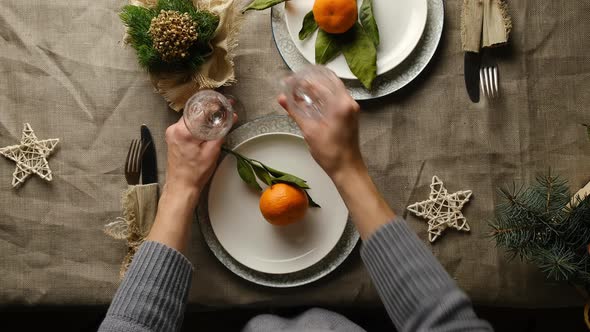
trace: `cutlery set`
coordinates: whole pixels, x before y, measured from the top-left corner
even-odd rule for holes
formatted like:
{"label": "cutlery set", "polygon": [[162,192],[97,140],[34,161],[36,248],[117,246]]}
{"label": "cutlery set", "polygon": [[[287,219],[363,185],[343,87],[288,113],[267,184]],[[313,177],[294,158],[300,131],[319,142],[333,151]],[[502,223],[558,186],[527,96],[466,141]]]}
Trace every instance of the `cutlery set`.
{"label": "cutlery set", "polygon": [[134,185],[156,183],[158,182],[157,162],[154,142],[150,130],[146,125],[142,125],[140,131],[141,139],[132,139],[125,163],[125,177],[128,185]]}
{"label": "cutlery set", "polygon": [[470,100],[475,103],[480,102],[480,93],[490,101],[500,98],[499,69],[491,48],[501,47],[507,44],[512,27],[512,23],[506,2],[502,0],[464,0],[461,17],[461,33],[462,47],[465,53],[464,58],[464,74],[466,89]]}

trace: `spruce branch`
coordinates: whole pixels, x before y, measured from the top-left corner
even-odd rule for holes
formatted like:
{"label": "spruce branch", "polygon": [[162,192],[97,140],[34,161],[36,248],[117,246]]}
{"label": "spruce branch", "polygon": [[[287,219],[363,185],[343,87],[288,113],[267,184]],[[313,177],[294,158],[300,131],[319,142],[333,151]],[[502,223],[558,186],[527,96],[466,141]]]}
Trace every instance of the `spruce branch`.
{"label": "spruce branch", "polygon": [[590,284],[590,254],[589,250],[590,234],[590,197],[578,198],[571,203],[571,195],[566,181],[549,173],[545,176],[537,177],[534,184],[526,188],[522,187],[517,188],[515,184],[510,188],[499,188],[498,193],[500,200],[495,211],[495,218],[489,223],[491,230],[490,235],[496,242],[497,246],[506,249],[509,259],[513,259],[518,256],[523,260],[531,262],[538,266],[546,275],[550,279],[586,285]]}

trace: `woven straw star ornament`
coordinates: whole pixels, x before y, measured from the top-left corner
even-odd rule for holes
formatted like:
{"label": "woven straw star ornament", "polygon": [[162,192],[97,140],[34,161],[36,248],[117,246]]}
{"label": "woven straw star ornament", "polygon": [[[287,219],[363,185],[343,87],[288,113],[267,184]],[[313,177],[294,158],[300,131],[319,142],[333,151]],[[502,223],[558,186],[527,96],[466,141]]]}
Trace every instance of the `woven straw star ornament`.
{"label": "woven straw star ornament", "polygon": [[453,228],[460,231],[471,231],[466,219],[460,211],[469,200],[472,194],[471,190],[457,192],[449,194],[442,181],[437,176],[433,176],[432,182],[430,186],[431,191],[428,199],[424,201],[415,203],[407,207],[408,210],[420,217],[427,219],[428,225],[429,241],[434,242],[442,233],[447,228]]}
{"label": "woven straw star ornament", "polygon": [[25,123],[20,144],[6,147],[0,149],[0,154],[16,162],[16,168],[13,174],[12,187],[18,187],[32,174],[36,174],[43,179],[47,181],[52,181],[52,173],[48,163],[47,158],[53,151],[59,142],[59,139],[53,139],[39,140],[34,133],[29,123]]}

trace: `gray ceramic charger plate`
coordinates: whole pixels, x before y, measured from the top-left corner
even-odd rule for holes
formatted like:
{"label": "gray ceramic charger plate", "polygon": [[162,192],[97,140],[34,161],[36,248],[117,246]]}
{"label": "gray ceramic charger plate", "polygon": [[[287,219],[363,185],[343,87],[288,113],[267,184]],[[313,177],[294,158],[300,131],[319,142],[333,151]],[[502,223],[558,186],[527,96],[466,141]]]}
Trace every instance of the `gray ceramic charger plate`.
{"label": "gray ceramic charger plate", "polygon": [[[206,242],[217,259],[231,271],[237,275],[251,282],[265,286],[281,288],[300,286],[317,280],[325,276],[337,268],[351,253],[359,239],[359,235],[350,219],[348,221],[341,237],[336,246],[323,258],[315,264],[303,270],[285,274],[272,274],[260,272],[249,268],[238,262],[225,250],[216,237],[210,222],[208,211],[208,204],[209,188],[207,187],[203,194],[197,210],[197,219]],[[275,115],[261,118],[245,124],[235,129],[227,136],[225,145],[232,149],[241,143],[251,138],[262,134],[273,133],[287,133],[301,135],[300,131],[295,123],[286,116]]]}
{"label": "gray ceramic charger plate", "polygon": [[[426,25],[421,40],[406,60],[388,72],[375,78],[372,91],[366,90],[358,80],[343,80],[346,86],[355,100],[366,100],[381,97],[397,91],[415,79],[425,68],[435,53],[442,35],[444,19],[444,7],[443,0],[428,0],[428,9]],[[297,49],[290,36],[285,19],[285,12],[284,5],[272,6],[271,23],[274,40],[278,50],[284,61],[291,70],[296,71],[309,63]]]}

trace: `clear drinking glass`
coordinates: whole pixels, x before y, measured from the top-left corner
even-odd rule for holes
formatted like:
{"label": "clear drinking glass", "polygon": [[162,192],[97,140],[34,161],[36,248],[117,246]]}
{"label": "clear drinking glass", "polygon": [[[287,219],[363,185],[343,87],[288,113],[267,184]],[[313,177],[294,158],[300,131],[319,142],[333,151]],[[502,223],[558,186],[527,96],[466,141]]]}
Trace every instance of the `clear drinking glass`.
{"label": "clear drinking glass", "polygon": [[341,87],[342,83],[332,70],[320,65],[309,65],[300,70],[284,77],[281,81],[282,91],[287,98],[287,102],[290,109],[308,116],[317,118],[322,117],[322,108],[328,95],[334,93]]}
{"label": "clear drinking glass", "polygon": [[213,90],[201,90],[191,96],[185,105],[183,113],[183,117],[185,124],[194,137],[206,141],[219,139],[227,135],[233,124],[234,108],[230,99],[236,99],[232,97],[228,98],[222,94]]}

